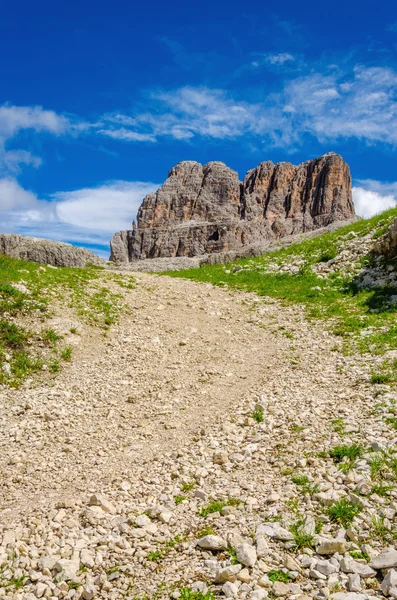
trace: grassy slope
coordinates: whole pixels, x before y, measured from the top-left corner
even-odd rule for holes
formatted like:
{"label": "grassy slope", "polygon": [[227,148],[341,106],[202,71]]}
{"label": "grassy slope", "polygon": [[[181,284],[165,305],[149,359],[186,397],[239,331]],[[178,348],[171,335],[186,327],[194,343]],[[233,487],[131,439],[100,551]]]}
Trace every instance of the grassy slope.
{"label": "grassy slope", "polygon": [[[397,209],[392,209],[371,219],[359,221],[331,233],[324,234],[256,258],[241,259],[233,263],[203,266],[201,268],[169,273],[172,277],[179,277],[226,286],[276,298],[283,301],[302,304],[309,318],[326,319],[331,330],[344,338],[347,343],[345,347],[354,347],[362,352],[382,353],[387,350],[397,348],[397,329],[396,314],[397,306],[389,303],[390,296],[397,294],[396,288],[386,286],[370,289],[358,288],[355,276],[340,272],[330,274],[327,278],[320,278],[310,267],[316,263],[326,262],[336,256],[343,245],[352,235],[363,236],[370,233],[375,237],[379,237],[397,215]],[[280,265],[287,264],[296,259],[302,259],[302,266],[297,274],[270,272],[266,271],[275,264]],[[368,256],[360,260],[362,270],[371,265],[374,257]]]}
{"label": "grassy slope", "polygon": [[90,325],[99,327],[104,331],[114,323],[123,308],[122,295],[113,292],[106,286],[111,280],[122,287],[132,288],[134,278],[107,272],[99,268],[89,268],[81,269],[44,267],[35,263],[0,256],[0,383],[17,386],[29,375],[44,368],[52,372],[58,372],[62,360],[70,360],[72,347],[51,328],[46,327],[46,321],[60,307],[71,308],[80,321]]}

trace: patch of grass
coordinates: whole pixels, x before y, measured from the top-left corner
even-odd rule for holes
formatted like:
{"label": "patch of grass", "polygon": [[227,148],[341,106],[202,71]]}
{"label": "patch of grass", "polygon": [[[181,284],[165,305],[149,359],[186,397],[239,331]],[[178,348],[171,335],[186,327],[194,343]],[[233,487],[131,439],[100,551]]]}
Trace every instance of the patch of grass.
{"label": "patch of grass", "polygon": [[28,331],[21,327],[15,324],[2,319],[0,322],[0,344],[6,348],[13,349],[18,349],[23,347],[26,342],[31,336]]}
{"label": "patch of grass", "polygon": [[28,578],[26,575],[23,575],[19,577],[12,577],[9,579],[4,581],[0,581],[0,585],[4,587],[12,587],[16,590],[21,589],[25,584]]}
{"label": "patch of grass", "polygon": [[204,594],[199,591],[195,591],[188,587],[184,587],[179,589],[180,595],[180,600],[215,600],[215,596],[213,592],[209,590]]}
{"label": "patch of grass", "polygon": [[179,495],[177,496],[175,496],[174,501],[176,505],[178,505],[182,503],[183,501],[188,499],[187,496]]}
{"label": "patch of grass", "polygon": [[307,475],[296,474],[291,477],[291,481],[300,488],[300,491],[304,494],[309,493],[307,494],[312,495],[318,492],[319,488],[318,484],[311,482]]}
{"label": "patch of grass", "polygon": [[301,426],[296,424],[293,424],[291,427],[291,431],[296,432],[303,431],[305,428],[305,426]]}
{"label": "patch of grass", "polygon": [[350,445],[343,445],[337,446],[331,450],[330,449],[329,456],[333,459],[335,463],[339,464],[339,468],[344,472],[347,472],[353,468],[355,464],[356,460],[362,456],[364,452],[364,448],[361,444],[354,443]]}
{"label": "patch of grass", "polygon": [[68,584],[69,590],[76,590],[83,585],[82,584],[82,583],[75,581],[68,581]]}
{"label": "patch of grass", "polygon": [[60,363],[58,359],[53,359],[48,365],[48,369],[51,373],[55,373],[59,372],[60,368]]}
{"label": "patch of grass", "polygon": [[304,526],[305,522],[302,518],[295,523],[290,526],[290,530],[294,537],[293,544],[294,542],[294,547],[298,550],[305,548],[313,548],[314,536],[304,531]]}
{"label": "patch of grass", "polygon": [[395,481],[397,480],[397,456],[395,450],[392,448],[387,448],[375,453],[371,456],[369,461],[371,478],[375,480],[383,480],[384,478],[391,479]]}
{"label": "patch of grass", "polygon": [[222,509],[227,506],[238,506],[242,504],[241,500],[233,498],[229,498],[229,499],[225,501],[219,500],[211,500],[208,505],[200,509],[198,512],[199,516],[205,517],[212,513],[221,512]]}
{"label": "patch of grass", "polygon": [[390,493],[389,492],[393,490],[393,486],[387,485],[380,483],[381,484],[376,484],[372,486],[370,494],[377,494],[377,495],[382,497],[386,496]]}
{"label": "patch of grass", "polygon": [[[261,296],[273,297],[285,302],[304,305],[306,314],[309,318],[326,320],[329,329],[343,338],[346,351],[353,347],[360,352],[372,352],[380,353],[397,348],[396,306],[390,302],[391,297],[396,294],[397,288],[392,286],[365,287],[359,276],[341,271],[333,272],[322,278],[318,277],[313,267],[335,255],[349,239],[350,233],[359,237],[374,233],[379,227],[386,228],[397,215],[397,209],[393,208],[368,220],[361,220],[330,233],[323,234],[279,250],[268,253],[256,258],[244,258],[228,264],[204,265],[198,268],[175,272],[166,272],[167,276],[185,278],[255,293]],[[297,274],[277,272],[276,268],[290,263],[297,259],[301,260],[302,266]],[[369,255],[362,258],[359,267],[363,271],[374,262],[374,257]],[[234,268],[239,267],[237,275]]]}
{"label": "patch of grass", "polygon": [[264,409],[262,405],[258,405],[255,409],[250,415],[250,417],[254,419],[257,423],[262,423],[264,420]]}
{"label": "patch of grass", "polygon": [[60,354],[61,358],[65,361],[69,361],[71,358],[73,350],[73,347],[71,346],[67,346],[62,349],[61,348]]}
{"label": "patch of grass", "polygon": [[148,560],[152,562],[158,562],[164,558],[164,552],[161,550],[157,550],[149,553],[148,552],[147,559]]}
{"label": "patch of grass", "polygon": [[342,499],[334,503],[328,507],[327,514],[331,520],[339,523],[346,528],[351,525],[353,520],[361,511],[361,507],[357,504],[350,501],[343,497]]}
{"label": "patch of grass", "polygon": [[371,383],[374,384],[387,384],[391,382],[392,380],[392,375],[389,373],[373,373],[371,376]]}
{"label": "patch of grass", "polygon": [[197,532],[196,534],[199,539],[208,535],[216,535],[216,531],[214,529],[210,527],[206,527],[198,531]]}
{"label": "patch of grass", "polygon": [[366,552],[356,551],[350,551],[349,553],[352,558],[355,559],[363,559],[367,561],[368,562],[370,561],[370,557]]}
{"label": "patch of grass", "polygon": [[62,336],[56,333],[55,330],[50,328],[51,329],[44,329],[41,334],[43,341],[54,346],[56,346],[57,342],[62,338]]}
{"label": "patch of grass", "polygon": [[279,569],[274,569],[276,570],[270,570],[267,575],[272,583],[279,581],[284,583],[288,583],[292,580],[289,574]]}
{"label": "patch of grass", "polygon": [[338,418],[331,421],[331,424],[332,422],[334,432],[338,433],[341,435],[343,435],[345,431],[345,423],[342,418]]}
{"label": "patch of grass", "polygon": [[385,423],[392,426],[393,429],[397,429],[397,417],[388,417],[385,419]]}
{"label": "patch of grass", "polygon": [[239,562],[237,558],[236,551],[233,547],[229,546],[228,545],[227,552],[227,553],[229,557],[232,564],[239,564]]}
{"label": "patch of grass", "polygon": [[195,481],[187,482],[183,481],[181,484],[181,489],[183,492],[187,492],[192,490],[195,487],[196,483]]}
{"label": "patch of grass", "polygon": [[371,530],[372,536],[378,539],[384,543],[390,543],[395,537],[392,531],[385,523],[385,518],[382,516],[374,515],[371,526],[372,524]]}

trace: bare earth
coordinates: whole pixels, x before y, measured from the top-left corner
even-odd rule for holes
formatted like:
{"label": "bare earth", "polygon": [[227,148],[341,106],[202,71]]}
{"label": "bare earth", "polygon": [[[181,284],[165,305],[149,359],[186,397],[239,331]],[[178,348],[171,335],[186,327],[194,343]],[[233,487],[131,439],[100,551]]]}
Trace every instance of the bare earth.
{"label": "bare earth", "polygon": [[[220,531],[236,528],[245,536],[272,511],[289,511],[283,503],[298,495],[286,472],[306,471],[325,482],[321,490],[352,491],[360,477],[347,481],[331,463],[315,459],[315,453],[341,442],[331,423],[336,417],[345,419],[348,441],[390,443],[395,435],[373,411],[374,399],[368,376],[371,366],[358,357],[345,357],[337,350],[339,340],[320,327],[306,321],[299,307],[286,307],[273,300],[177,279],[138,273],[136,289],[124,292],[129,310],[106,337],[79,324],[79,334],[70,337],[75,347],[72,360],[55,379],[0,394],[0,531],[16,531],[17,538],[37,544],[39,555],[62,554],[54,540],[85,539],[96,566],[80,576],[84,598],[90,598],[90,584],[96,588],[94,597],[125,598],[129,583],[124,575],[109,585],[91,578],[107,570],[97,565],[96,546],[100,547],[106,569],[115,562],[112,543],[104,552],[104,535],[113,536],[114,522],[107,525],[101,516],[97,530],[90,516],[92,538],[82,517],[91,493],[105,491],[120,518],[135,509],[137,515],[153,504],[165,507],[173,516],[158,523],[158,531],[132,542],[138,529],[127,527],[116,535],[126,535],[125,555],[117,560],[134,564],[134,587],[151,595],[162,581],[185,579],[191,586],[205,569],[199,551],[193,550],[195,541],[185,542],[180,555],[173,549],[160,569],[144,558],[162,540],[181,532],[187,535],[201,525],[197,510],[207,499],[233,495],[242,498],[248,512],[219,516],[215,528]],[[173,499],[181,490],[181,482],[194,478],[203,496],[187,493],[188,498],[176,507]],[[66,334],[77,320],[67,311],[55,317],[49,325]],[[51,530],[55,505],[69,507],[73,519],[64,526],[62,515]],[[258,424],[248,417],[259,400],[265,409],[265,422]],[[266,569],[257,564],[251,576],[252,590]],[[308,496],[299,509],[305,514],[314,507]],[[53,597],[74,597],[60,587]],[[214,459],[215,451],[225,451],[227,460]],[[29,588],[32,598],[40,597],[34,582]],[[276,566],[279,550],[267,560]],[[43,586],[51,579],[46,570],[42,573]],[[310,584],[305,593],[314,596],[318,590],[315,582],[312,594]],[[41,571],[33,559],[28,570]],[[393,395],[387,393],[382,397],[385,404]],[[274,492],[279,499],[267,499]],[[44,596],[51,597],[52,587]],[[243,590],[241,597],[251,596]]]}

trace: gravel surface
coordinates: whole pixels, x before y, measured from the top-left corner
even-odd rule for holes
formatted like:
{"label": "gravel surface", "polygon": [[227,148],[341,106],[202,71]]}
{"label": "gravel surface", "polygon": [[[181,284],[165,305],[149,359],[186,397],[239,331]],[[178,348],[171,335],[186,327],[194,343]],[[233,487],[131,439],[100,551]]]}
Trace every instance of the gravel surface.
{"label": "gravel surface", "polygon": [[[21,389],[0,389],[0,597],[32,600],[36,598],[177,598],[202,600],[205,594],[259,600],[273,598],[356,600],[397,595],[397,552],[394,548],[397,501],[394,453],[397,433],[388,420],[397,398],[388,386],[370,384],[370,373],[379,357],[343,356],[338,338],[305,320],[301,308],[282,306],[280,302],[183,280],[139,273],[135,289],[124,292],[130,310],[105,337],[83,326],[75,338],[73,360],[55,380],[27,382]],[[69,330],[75,316],[64,310],[51,321],[60,333]],[[331,451],[340,446],[360,448],[350,462]]]}

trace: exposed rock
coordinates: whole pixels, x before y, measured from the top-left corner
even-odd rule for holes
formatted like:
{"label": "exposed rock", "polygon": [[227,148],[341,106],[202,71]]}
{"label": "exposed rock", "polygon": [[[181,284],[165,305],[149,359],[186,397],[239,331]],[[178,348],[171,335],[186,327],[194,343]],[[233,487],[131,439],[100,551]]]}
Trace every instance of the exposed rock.
{"label": "exposed rock", "polygon": [[395,219],[385,233],[377,241],[374,246],[374,251],[380,254],[384,255],[389,258],[394,258],[397,254],[397,219]]}
{"label": "exposed rock", "polygon": [[397,551],[393,548],[386,548],[379,554],[370,562],[370,567],[374,569],[386,569],[390,568],[397,567]]}
{"label": "exposed rock", "polygon": [[198,544],[201,548],[216,551],[222,550],[227,548],[227,544],[225,540],[219,536],[210,534],[203,537],[198,541]]}
{"label": "exposed rock", "polygon": [[28,237],[18,234],[0,234],[0,254],[6,255],[11,257],[54,266],[73,267],[85,267],[90,264],[97,266],[103,266],[106,264],[104,260],[86,249],[76,247],[66,243],[53,241],[39,238]]}
{"label": "exposed rock", "polygon": [[147,194],[138,211],[137,224],[133,223],[133,230],[117,232],[111,240],[111,260],[115,262],[125,262],[148,258],[169,257],[188,257],[234,250],[266,240],[276,239],[326,226],[333,222],[352,218],[355,214],[352,200],[350,171],[348,166],[338,154],[330,153],[297,166],[285,162],[276,164],[264,162],[246,174],[243,183],[239,181],[238,174],[220,162],[211,162],[203,166],[199,163],[191,161],[181,162],[170,171],[168,178],[156,193]]}

